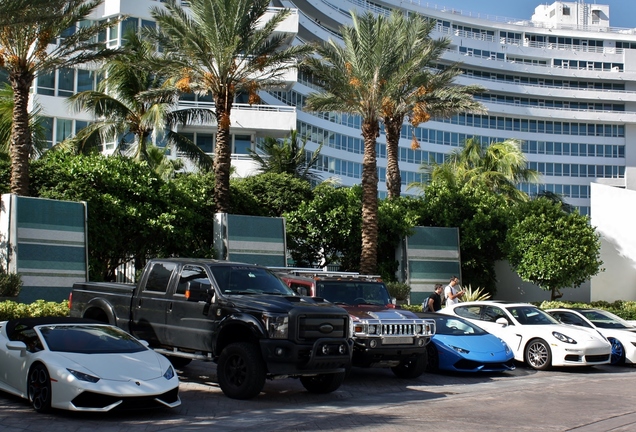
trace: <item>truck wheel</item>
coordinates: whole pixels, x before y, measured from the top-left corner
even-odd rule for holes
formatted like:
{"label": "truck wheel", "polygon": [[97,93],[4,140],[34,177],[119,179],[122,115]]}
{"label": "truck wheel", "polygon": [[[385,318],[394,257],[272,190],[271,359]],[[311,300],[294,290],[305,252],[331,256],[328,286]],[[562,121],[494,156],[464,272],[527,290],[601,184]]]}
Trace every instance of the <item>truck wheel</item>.
{"label": "truck wheel", "polygon": [[428,353],[423,353],[414,357],[404,360],[397,366],[391,368],[393,372],[397,377],[402,378],[411,379],[416,378],[422,375],[425,371],[427,367],[428,361]]}
{"label": "truck wheel", "polygon": [[190,364],[192,360],[192,359],[189,358],[172,356],[167,356],[168,359],[175,368],[182,368]]}
{"label": "truck wheel", "polygon": [[254,397],[260,393],[264,386],[266,377],[266,369],[260,353],[257,347],[249,343],[234,343],[227,346],[220,354],[217,369],[217,376],[219,384],[224,394],[229,397],[235,399],[249,399]]}
{"label": "truck wheel", "polygon": [[344,381],[346,375],[346,371],[341,373],[329,374],[321,374],[313,376],[301,376],[300,381],[307,391],[311,393],[323,394],[330,393],[338,389]]}

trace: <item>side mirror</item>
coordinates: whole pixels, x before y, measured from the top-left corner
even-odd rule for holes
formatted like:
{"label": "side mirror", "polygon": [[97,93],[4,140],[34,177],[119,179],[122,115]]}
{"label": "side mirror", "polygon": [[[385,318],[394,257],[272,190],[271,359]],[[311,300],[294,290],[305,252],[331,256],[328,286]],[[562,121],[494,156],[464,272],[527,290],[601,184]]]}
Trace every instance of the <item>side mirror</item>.
{"label": "side mirror", "polygon": [[396,305],[397,303],[397,301],[395,297],[391,297],[390,300],[390,301],[392,305]]}
{"label": "side mirror", "polygon": [[26,351],[27,347],[25,343],[21,341],[10,341],[6,343],[6,346],[8,350],[17,351]]}
{"label": "side mirror", "polygon": [[212,287],[208,284],[204,284],[200,282],[191,281],[187,283],[185,295],[187,301],[196,302],[204,301],[205,302],[209,302],[214,292]]}
{"label": "side mirror", "polygon": [[508,321],[504,317],[500,317],[495,321],[496,323],[505,327],[509,325]]}

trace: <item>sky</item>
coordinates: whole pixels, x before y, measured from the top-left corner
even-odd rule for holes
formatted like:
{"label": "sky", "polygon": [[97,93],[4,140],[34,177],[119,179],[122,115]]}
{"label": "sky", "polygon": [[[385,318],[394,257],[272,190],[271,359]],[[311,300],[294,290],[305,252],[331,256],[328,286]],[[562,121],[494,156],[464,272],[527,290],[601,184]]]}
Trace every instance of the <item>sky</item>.
{"label": "sky", "polygon": [[[431,5],[437,4],[437,8],[447,7],[469,12],[512,18],[525,19],[529,20],[533,14],[536,7],[541,4],[553,4],[553,0],[451,0],[419,0],[423,3],[427,3]],[[610,6],[610,26],[624,28],[636,28],[636,0],[586,0],[586,4],[602,4]],[[576,0],[570,0],[567,2],[579,2]]]}

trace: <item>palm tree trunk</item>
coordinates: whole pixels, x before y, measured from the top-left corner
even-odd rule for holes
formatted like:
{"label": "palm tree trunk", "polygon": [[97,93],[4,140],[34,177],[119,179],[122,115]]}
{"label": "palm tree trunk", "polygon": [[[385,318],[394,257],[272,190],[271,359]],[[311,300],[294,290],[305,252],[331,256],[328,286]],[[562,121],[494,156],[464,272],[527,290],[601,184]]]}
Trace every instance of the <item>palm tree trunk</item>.
{"label": "palm tree trunk", "polygon": [[362,123],[362,134],[364,141],[364,150],[362,176],[362,247],[360,265],[360,272],[363,274],[375,274],[377,265],[378,223],[378,180],[376,154],[376,138],[379,134],[379,123],[376,121]]}
{"label": "palm tree trunk", "polygon": [[218,127],[215,146],[214,169],[215,180],[214,195],[215,211],[218,213],[229,213],[230,209],[230,189],[231,155],[230,113],[231,111],[233,95],[220,94],[215,98],[216,112],[216,116]]}
{"label": "palm tree trunk", "polygon": [[23,196],[29,196],[29,158],[31,151],[31,137],[29,125],[29,115],[28,111],[29,91],[34,77],[30,74],[20,74],[16,75],[10,75],[9,78],[14,94],[14,106],[12,120],[12,126],[10,152],[12,166],[11,171],[11,183],[10,187],[11,193]]}
{"label": "palm tree trunk", "polygon": [[392,199],[399,198],[401,194],[401,176],[398,159],[399,155],[399,143],[402,125],[403,121],[403,117],[393,117],[384,119],[386,137],[387,153],[386,185],[387,189],[387,198]]}

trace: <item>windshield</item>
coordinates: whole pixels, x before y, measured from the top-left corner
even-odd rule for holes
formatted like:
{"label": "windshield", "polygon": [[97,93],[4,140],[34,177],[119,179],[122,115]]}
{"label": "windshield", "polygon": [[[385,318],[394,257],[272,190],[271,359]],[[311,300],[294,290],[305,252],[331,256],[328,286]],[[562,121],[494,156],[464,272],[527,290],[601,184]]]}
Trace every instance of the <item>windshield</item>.
{"label": "windshield", "polygon": [[518,322],[523,325],[536,325],[559,324],[560,322],[539,308],[531,306],[518,306],[516,307],[508,307],[507,309]]}
{"label": "windshield", "polygon": [[48,325],[39,327],[39,331],[50,351],[80,353],[88,354],[123,353],[133,353],[147,350],[147,348],[127,333],[115,327],[110,326],[90,325]]}
{"label": "windshield", "polygon": [[386,286],[381,282],[350,280],[340,280],[336,281],[321,281],[316,284],[316,295],[336,304],[351,305],[378,305],[385,306],[391,303]]}
{"label": "windshield", "polygon": [[634,329],[635,327],[630,324],[619,317],[609,312],[597,310],[578,310],[581,314],[595,325],[600,328],[617,329]]}
{"label": "windshield", "polygon": [[443,335],[482,335],[487,334],[487,332],[473,324],[460,318],[449,316],[437,316],[433,318],[436,322],[436,334]]}
{"label": "windshield", "polygon": [[211,266],[211,271],[222,293],[227,294],[261,294],[294,295],[294,293],[285,283],[272,273],[266,269],[257,267],[245,266]]}

